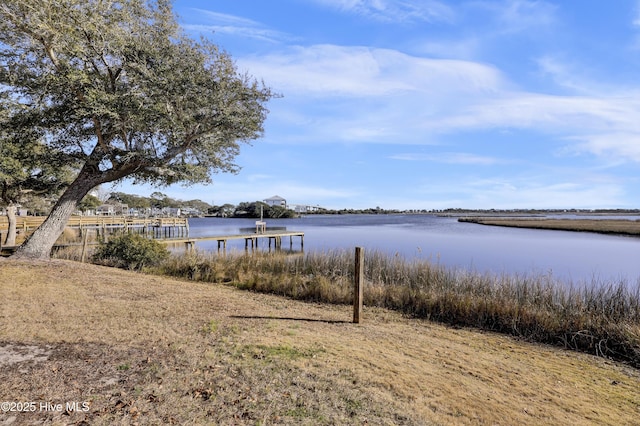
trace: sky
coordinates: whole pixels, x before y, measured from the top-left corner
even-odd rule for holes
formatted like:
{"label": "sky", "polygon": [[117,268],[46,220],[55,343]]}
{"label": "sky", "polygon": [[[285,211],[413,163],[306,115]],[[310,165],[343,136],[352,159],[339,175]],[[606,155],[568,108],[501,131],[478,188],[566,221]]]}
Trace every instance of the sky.
{"label": "sky", "polygon": [[[264,137],[242,147],[236,162],[241,168],[239,174],[215,174],[211,185],[161,188],[162,193],[181,200],[198,199],[215,205],[261,200],[278,194],[292,204],[318,205],[326,208],[443,209],[450,208],[501,209],[524,208],[640,208],[640,0],[460,0],[174,0],[174,8],[183,29],[195,39],[203,35],[229,52],[239,68],[282,95],[270,101]],[[123,184],[112,190],[147,195],[158,189]]]}

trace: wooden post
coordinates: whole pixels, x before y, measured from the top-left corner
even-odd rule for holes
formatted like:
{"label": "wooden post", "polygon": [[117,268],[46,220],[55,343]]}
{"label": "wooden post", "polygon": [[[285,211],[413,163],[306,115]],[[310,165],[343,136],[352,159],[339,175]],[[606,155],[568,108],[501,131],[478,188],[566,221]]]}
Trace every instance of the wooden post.
{"label": "wooden post", "polygon": [[362,314],[363,304],[363,292],[364,270],[364,249],[361,247],[355,247],[355,254],[354,277],[354,290],[353,309],[354,307],[353,316],[353,323],[360,323]]}
{"label": "wooden post", "polygon": [[85,230],[83,238],[83,242],[81,256],[81,263],[84,263],[86,258],[86,252],[88,240],[88,232],[86,231]]}

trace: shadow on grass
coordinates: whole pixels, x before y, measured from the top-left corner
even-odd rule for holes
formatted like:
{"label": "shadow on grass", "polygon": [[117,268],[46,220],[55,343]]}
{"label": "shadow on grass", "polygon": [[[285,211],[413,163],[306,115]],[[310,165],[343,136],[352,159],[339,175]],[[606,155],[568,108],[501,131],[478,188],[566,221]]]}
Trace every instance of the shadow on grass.
{"label": "shadow on grass", "polygon": [[231,315],[230,318],[243,319],[251,319],[274,320],[296,321],[311,322],[318,322],[330,324],[351,324],[353,321],[335,320],[311,319],[307,318],[285,317],[267,316],[253,316],[235,315]]}

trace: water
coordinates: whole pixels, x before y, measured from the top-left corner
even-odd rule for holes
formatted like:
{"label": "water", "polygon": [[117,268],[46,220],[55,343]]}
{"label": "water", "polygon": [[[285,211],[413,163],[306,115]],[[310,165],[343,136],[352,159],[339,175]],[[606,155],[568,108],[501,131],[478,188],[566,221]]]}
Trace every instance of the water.
{"label": "water", "polygon": [[[573,283],[597,281],[607,282],[624,280],[635,285],[640,277],[640,238],[562,231],[535,230],[488,226],[458,222],[456,218],[440,217],[429,215],[356,215],[310,216],[293,219],[266,219],[268,227],[285,227],[290,231],[304,231],[304,252],[340,249],[352,250],[355,246],[363,246],[366,251],[377,250],[409,259],[425,259],[450,267],[482,272],[529,275],[550,274],[559,279]],[[255,219],[190,218],[190,236],[228,235],[239,233],[240,228],[254,227]],[[202,250],[217,250],[217,243],[212,241],[198,243],[197,247]],[[244,240],[228,241],[228,249],[244,250]],[[293,250],[300,250],[300,238],[293,237]],[[289,239],[283,238],[283,248],[289,248]],[[260,240],[261,247],[267,248],[267,240]]]}

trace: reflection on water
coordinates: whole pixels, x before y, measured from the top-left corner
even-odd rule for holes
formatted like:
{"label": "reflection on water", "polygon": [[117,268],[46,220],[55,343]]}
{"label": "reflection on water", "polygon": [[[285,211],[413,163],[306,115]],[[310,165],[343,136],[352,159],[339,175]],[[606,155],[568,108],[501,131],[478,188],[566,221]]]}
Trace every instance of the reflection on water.
{"label": "reflection on water", "polygon": [[[437,217],[430,215],[340,215],[336,216],[310,216],[294,219],[267,220],[267,227],[285,227],[290,231],[305,231],[304,248],[305,252],[341,249],[351,250],[356,246],[361,246],[368,250],[377,250],[409,259],[427,259],[448,266],[474,270],[480,272],[531,274],[552,273],[555,277],[576,282],[596,280],[606,281],[623,279],[635,285],[640,277],[640,264],[637,260],[640,253],[640,238],[560,231],[536,230],[486,226],[458,222],[456,218]],[[254,227],[255,219],[190,218],[190,236],[203,236],[238,234],[240,229]],[[217,242],[199,242],[197,247],[202,250],[217,250]],[[244,241],[228,242],[228,249],[244,250]],[[283,249],[290,248],[287,237],[283,242]],[[260,249],[267,249],[266,240],[260,242]],[[294,240],[293,251],[299,249],[299,242]]]}

